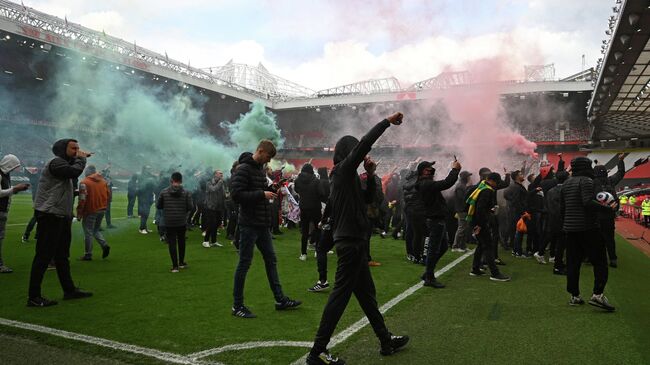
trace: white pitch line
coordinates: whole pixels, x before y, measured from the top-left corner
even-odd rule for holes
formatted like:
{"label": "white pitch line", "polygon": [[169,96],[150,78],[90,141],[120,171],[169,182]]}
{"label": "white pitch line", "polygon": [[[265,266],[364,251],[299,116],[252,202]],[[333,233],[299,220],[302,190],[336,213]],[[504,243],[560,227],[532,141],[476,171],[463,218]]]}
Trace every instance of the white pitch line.
{"label": "white pitch line", "polygon": [[[48,327],[0,318],[0,324],[11,327],[33,331],[55,336],[117,350],[138,354],[177,364],[185,364],[189,365],[200,364],[205,364],[202,362],[198,362],[190,357],[143,347],[118,342],[102,338],[75,333]],[[219,365],[224,365],[220,363],[212,362],[210,364]]]}
{"label": "white pitch line", "polygon": [[313,343],[304,341],[259,341],[255,342],[249,342],[238,344],[232,344],[216,348],[206,350],[186,355],[188,357],[194,360],[218,354],[224,352],[251,349],[255,348],[276,347],[303,347],[310,348]]}
{"label": "white pitch line", "polygon": [[[364,317],[353,324],[332,338],[329,345],[332,347],[337,345],[346,340],[364,327],[370,323],[365,315]],[[380,307],[380,311],[383,315],[390,309],[406,298],[414,293],[419,289],[423,287],[423,282],[418,282],[418,283],[409,288]],[[473,254],[474,250],[471,250],[459,257],[435,273],[435,277],[439,277],[457,265],[465,259]],[[300,365],[304,364],[308,354],[305,354],[299,359],[290,364],[292,365]]]}

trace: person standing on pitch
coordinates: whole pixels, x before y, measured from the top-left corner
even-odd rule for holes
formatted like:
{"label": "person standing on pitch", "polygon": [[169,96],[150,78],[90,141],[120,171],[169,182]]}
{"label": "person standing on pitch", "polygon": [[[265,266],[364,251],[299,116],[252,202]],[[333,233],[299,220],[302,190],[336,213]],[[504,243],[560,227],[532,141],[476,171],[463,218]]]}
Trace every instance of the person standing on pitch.
{"label": "person standing on pitch", "polygon": [[71,239],[71,231],[74,191],[73,180],[77,179],[83,172],[86,165],[86,159],[93,154],[80,150],[77,140],[72,139],[61,139],[54,143],[52,150],[55,157],[46,163],[42,173],[34,204],[35,214],[37,218],[37,239],[31,271],[27,306],[34,307],[48,307],[58,303],[42,297],[41,286],[44,275],[50,261],[54,259],[57,274],[64,293],[64,300],[91,297],[92,293],[83,291],[75,286],[71,277],[69,259]]}
{"label": "person standing on pitch", "polygon": [[11,184],[10,172],[20,167],[20,160],[14,155],[8,154],[0,160],[0,232],[0,273],[10,273],[14,271],[10,268],[5,266],[2,257],[2,246],[5,236],[5,231],[9,209],[11,201],[11,196],[29,188],[30,184],[19,184],[12,187]]}
{"label": "person standing on pitch", "polygon": [[178,273],[180,269],[186,268],[185,256],[186,240],[186,219],[189,212],[193,210],[194,206],[192,201],[191,194],[184,189],[182,184],[183,180],[182,174],[178,172],[171,173],[170,185],[160,191],[156,201],[156,208],[162,211],[162,218],[164,222],[165,237],[168,247],[172,263],[171,273]]}
{"label": "person standing on pitch", "polygon": [[[594,192],[597,194],[604,191],[610,193],[618,203],[618,199],[615,187],[625,177],[625,165],[624,161],[625,155],[623,152],[618,155],[617,172],[609,177],[607,168],[603,165],[598,165],[594,166]],[[618,267],[615,242],[615,219],[618,208],[614,211],[608,210],[599,210],[597,216],[600,229],[604,239],[609,259],[610,267],[614,268]]]}
{"label": "person standing on pitch", "polygon": [[240,205],[238,223],[240,232],[239,247],[239,262],[234,275],[234,282],[232,316],[244,318],[253,318],[257,317],[244,305],[244,287],[246,276],[252,262],[254,245],[258,247],[265,263],[267,278],[275,299],[275,310],[284,310],[297,307],[302,303],[297,300],[293,300],[284,295],[280,282],[277,270],[277,260],[274,249],[270,230],[271,224],[271,214],[277,214],[272,201],[278,198],[274,192],[268,191],[269,187],[264,167],[276,154],[276,148],[270,140],[261,140],[254,154],[248,152],[241,155],[239,160],[240,164],[232,177],[232,189],[231,194],[234,201]]}
{"label": "person standing on pitch", "polygon": [[99,243],[102,248],[102,258],[105,259],[110,254],[110,247],[100,231],[101,222],[105,215],[111,193],[108,183],[104,178],[102,174],[98,173],[94,165],[89,165],[86,170],[86,177],[79,183],[79,197],[77,209],[77,219],[81,219],[84,234],[85,254],[79,259],[83,261],[92,261],[93,238]]}
{"label": "person standing on pitch", "polygon": [[362,191],[360,178],[356,170],[363,161],[370,178],[377,165],[366,156],[374,143],[390,125],[398,125],[402,123],[403,113],[396,113],[374,126],[360,141],[352,136],[344,136],[336,143],[333,161],[335,165],[331,172],[330,181],[332,211],[333,235],[338,259],[334,287],[325,306],[313,346],[307,358],[307,364],[312,365],[328,364],[333,365],[344,364],[344,361],[330,354],[327,350],[328,343],[352,295],[356,296],[377,337],[381,342],[381,355],[390,355],[404,347],[409,341],[408,336],[394,336],[387,329],[377,305],[375,286],[367,262],[369,222],[367,217],[366,204],[375,197],[374,184],[368,184],[367,191]]}

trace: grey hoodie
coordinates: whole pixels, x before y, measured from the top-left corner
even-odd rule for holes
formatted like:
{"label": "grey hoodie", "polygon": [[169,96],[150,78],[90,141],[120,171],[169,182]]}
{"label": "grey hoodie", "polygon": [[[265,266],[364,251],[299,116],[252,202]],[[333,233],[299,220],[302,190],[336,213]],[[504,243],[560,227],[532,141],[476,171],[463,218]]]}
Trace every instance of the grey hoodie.
{"label": "grey hoodie", "polygon": [[0,160],[0,206],[0,212],[8,212],[11,200],[11,196],[13,195],[13,189],[11,185],[11,182],[9,173],[14,170],[20,166],[20,162],[18,158],[14,155],[8,154]]}
{"label": "grey hoodie", "polygon": [[46,163],[41,176],[34,204],[34,209],[39,212],[60,216],[72,217],[73,213],[73,203],[74,193],[73,180],[78,178],[84,171],[86,163],[86,158],[69,158],[66,154],[67,145],[72,139],[63,139],[58,141],[53,145],[52,150],[55,157]]}

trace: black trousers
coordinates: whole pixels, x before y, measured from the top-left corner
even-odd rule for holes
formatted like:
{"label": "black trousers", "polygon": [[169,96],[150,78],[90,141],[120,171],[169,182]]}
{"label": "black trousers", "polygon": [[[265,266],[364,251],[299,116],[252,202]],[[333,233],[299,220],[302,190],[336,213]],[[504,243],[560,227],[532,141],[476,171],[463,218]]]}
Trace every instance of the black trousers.
{"label": "black trousers", "polygon": [[608,279],[608,271],[606,250],[601,231],[597,229],[593,229],[585,232],[569,232],[566,234],[567,254],[567,291],[577,297],[580,293],[579,284],[580,270],[585,257],[588,257],[593,266],[594,278],[593,294],[602,294]]}
{"label": "black trousers", "polygon": [[617,260],[615,238],[615,222],[613,218],[611,219],[603,219],[599,220],[600,230],[601,231],[609,259],[611,261]]}
{"label": "black trousers", "polygon": [[205,241],[212,243],[217,243],[217,235],[218,227],[221,225],[223,212],[220,210],[214,210],[205,208],[203,212],[205,219],[204,229],[206,230]]}
{"label": "black trousers", "polygon": [[566,248],[566,234],[561,231],[551,231],[547,233],[551,243],[551,255],[554,256],[554,269],[561,270],[565,269],[564,256]]}
{"label": "black trousers", "polygon": [[327,280],[328,267],[327,255],[330,250],[334,247],[333,234],[332,229],[328,230],[322,230],[320,235],[320,239],[316,246],[317,265],[319,276],[319,281],[324,284]]}
{"label": "black trousers", "polygon": [[236,208],[229,211],[229,216],[228,223],[226,231],[228,237],[234,237],[238,221],[238,208]]}
{"label": "black trousers", "polygon": [[474,253],[472,268],[473,271],[479,271],[482,258],[484,258],[485,262],[488,266],[491,272],[492,276],[499,274],[499,271],[495,263],[494,248],[494,242],[491,230],[488,225],[480,231],[480,232],[477,236],[478,243]]}
{"label": "black trousers", "polygon": [[167,242],[173,268],[178,268],[179,263],[185,263],[186,233],[186,226],[181,226],[179,227],[165,227],[166,233],[166,242]]}
{"label": "black trousers", "polygon": [[[320,210],[316,210],[312,211],[308,210],[301,210],[300,215],[301,241],[301,254],[307,254],[307,245],[310,239],[314,242],[318,242],[319,240],[320,230],[318,229],[318,225],[321,219],[321,214]],[[310,238],[310,227],[313,223],[314,228]]]}
{"label": "black trousers", "polygon": [[49,263],[53,260],[56,266],[56,270],[60,284],[64,292],[73,292],[75,288],[71,275],[69,261],[71,238],[71,225],[72,221],[71,217],[60,217],[49,214],[36,212],[37,226],[37,238],[34,257],[31,270],[28,294],[30,298],[41,297],[41,286],[45,272]]}
{"label": "black trousers", "polygon": [[409,221],[410,227],[413,233],[412,244],[412,248],[414,257],[418,260],[420,260],[423,253],[424,247],[424,243],[426,228],[426,222],[425,217],[417,214],[414,214],[409,217]]}
{"label": "black trousers", "polygon": [[376,298],[376,289],[367,262],[367,254],[365,250],[367,243],[363,240],[343,240],[335,244],[338,259],[334,287],[325,306],[311,353],[316,355],[325,350],[336,327],[347,306],[352,294],[354,294],[371,325],[377,337],[382,341],[388,340],[390,335],[385,325],[383,317],[379,311]]}
{"label": "black trousers", "polygon": [[[37,220],[36,219],[36,215],[34,214],[31,218],[27,225],[25,230],[24,235],[25,238],[29,238],[30,235],[32,231],[36,225]],[[37,234],[35,238],[38,239],[38,235]]]}
{"label": "black trousers", "polygon": [[127,216],[129,217],[133,216],[135,202],[137,197],[135,193],[127,193],[127,197],[128,201],[127,206]]}

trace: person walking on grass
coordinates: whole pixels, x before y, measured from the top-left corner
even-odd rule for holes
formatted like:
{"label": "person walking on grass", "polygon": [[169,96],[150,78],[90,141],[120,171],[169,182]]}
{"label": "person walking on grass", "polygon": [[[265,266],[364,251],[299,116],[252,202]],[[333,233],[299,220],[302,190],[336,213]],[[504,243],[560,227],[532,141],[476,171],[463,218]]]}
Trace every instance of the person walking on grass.
{"label": "person walking on grass", "polygon": [[74,190],[73,181],[82,174],[86,165],[86,159],[93,154],[80,149],[77,141],[73,139],[61,139],[54,143],[52,151],[55,157],[46,163],[42,173],[34,204],[35,214],[37,218],[37,238],[34,257],[31,270],[27,306],[32,307],[48,307],[58,303],[43,297],[41,291],[41,284],[49,263],[53,259],[55,264],[58,277],[64,293],[64,300],[91,297],[92,293],[81,290],[75,286],[71,277],[69,259],[71,239],[71,226],[72,222]]}
{"label": "person walking on grass", "polygon": [[614,212],[618,208],[615,200],[609,205],[600,204],[596,199],[596,193],[594,189],[594,171],[591,160],[586,157],[576,157],[571,162],[572,176],[563,184],[560,203],[563,220],[563,230],[566,234],[567,286],[567,290],[571,295],[569,304],[573,306],[581,305],[585,303],[580,296],[579,279],[581,266],[585,258],[588,258],[593,267],[594,275],[594,282],[593,293],[588,304],[610,311],[615,310],[603,293],[608,279],[607,255],[605,241],[598,223],[598,213],[609,210]]}
{"label": "person walking on grass", "polygon": [[270,230],[272,214],[278,214],[272,203],[277,197],[276,193],[269,191],[264,165],[268,163],[276,154],[276,148],[270,140],[261,140],[254,154],[248,152],[241,155],[239,161],[240,163],[232,177],[232,186],[231,195],[234,201],[240,205],[238,223],[240,233],[239,246],[239,261],[234,276],[233,300],[232,315],[241,318],[253,318],[257,317],[244,305],[244,288],[246,277],[253,258],[253,250],[256,245],[260,251],[265,263],[267,278],[274,297],[276,310],[284,310],[297,307],[303,303],[285,296],[282,290],[277,269],[277,260],[274,249]]}
{"label": "person walking on grass", "polygon": [[179,269],[186,268],[185,256],[186,240],[185,235],[187,226],[186,222],[186,218],[189,212],[193,210],[193,206],[191,194],[182,187],[183,176],[178,171],[171,174],[170,186],[161,191],[156,202],[156,208],[162,210],[165,231],[165,235],[172,263],[171,273],[178,273]]}
{"label": "person walking on grass", "polygon": [[11,196],[29,188],[29,184],[19,184],[15,186],[11,186],[10,172],[11,172],[20,167],[20,160],[14,155],[8,154],[0,160],[0,232],[0,273],[10,273],[14,271],[12,269],[4,265],[2,254],[2,248],[4,239],[8,213],[11,201]]}
{"label": "person walking on grass", "polygon": [[[41,167],[33,167],[31,168],[26,168],[25,171],[28,175],[29,183],[31,191],[32,199],[32,204],[35,200],[36,194],[41,173]],[[36,218],[33,214],[26,227],[24,232],[21,238],[21,242],[26,243],[28,242],[32,231],[36,225]]]}
{"label": "person walking on grass", "polygon": [[225,185],[222,171],[216,170],[211,180],[206,183],[206,189],[203,214],[205,218],[205,237],[202,245],[206,248],[213,247],[221,247],[224,246],[217,241],[217,233],[218,229],[222,224],[224,215],[226,208],[226,200]]}
{"label": "person walking on grass", "polygon": [[85,254],[79,259],[83,261],[92,261],[92,256],[93,238],[99,243],[102,248],[102,258],[105,259],[110,254],[110,247],[100,231],[101,222],[104,217],[107,208],[111,193],[107,182],[99,172],[98,174],[95,165],[89,165],[86,169],[86,176],[79,185],[79,193],[77,211],[77,218],[81,220],[84,234]]}
{"label": "person walking on grass", "polygon": [[[318,227],[321,217],[322,200],[320,188],[320,182],[314,173],[313,167],[309,162],[302,166],[301,171],[295,181],[295,191],[300,197],[299,203],[300,213],[301,247],[301,252],[299,259],[304,262],[307,258],[307,247],[311,237],[313,241],[319,241],[320,230]],[[309,232],[311,227],[313,227],[313,231]]]}
{"label": "person walking on grass", "polygon": [[313,346],[307,358],[307,365],[338,365],[346,363],[326,350],[330,339],[353,293],[358,300],[376,335],[380,341],[382,355],[391,355],[405,346],[409,340],[408,336],[394,336],[387,329],[383,317],[379,311],[377,304],[375,287],[367,261],[369,224],[366,204],[373,201],[375,184],[369,184],[366,191],[362,190],[360,177],[357,173],[358,166],[363,162],[369,177],[373,177],[376,164],[366,156],[374,143],[390,125],[398,125],[402,123],[403,114],[396,113],[374,126],[360,141],[352,136],[344,136],[336,143],[333,160],[335,165],[330,175],[330,202],[332,206],[332,230],[338,258],[334,287],[325,306]]}

